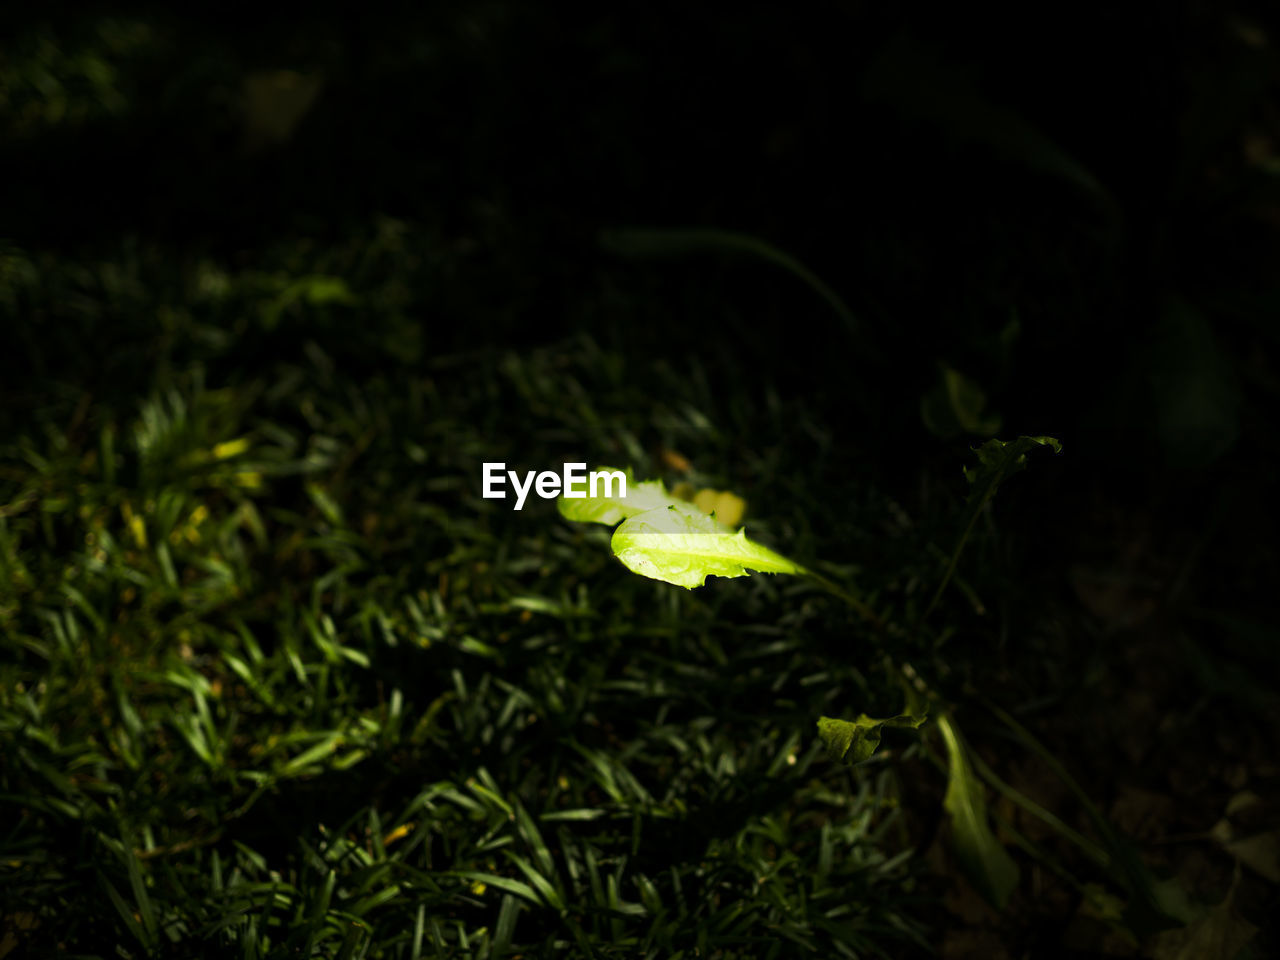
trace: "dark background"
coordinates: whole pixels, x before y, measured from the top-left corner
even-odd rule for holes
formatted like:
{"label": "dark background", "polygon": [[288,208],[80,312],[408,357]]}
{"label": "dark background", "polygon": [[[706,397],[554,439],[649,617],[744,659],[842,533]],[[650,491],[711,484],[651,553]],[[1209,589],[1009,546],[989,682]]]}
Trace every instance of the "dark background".
{"label": "dark background", "polygon": [[[116,39],[115,105],[104,107],[93,80],[72,75],[62,87],[76,122],[25,121],[39,87],[17,78],[4,150],[5,234],[25,245],[84,252],[114,247],[124,236],[190,257],[207,253],[249,264],[279,238],[304,236],[317,245],[353,235],[378,214],[426,225],[452,249],[447,285],[427,275],[416,294],[432,350],[478,342],[541,343],[585,326],[625,350],[669,355],[711,291],[737,320],[720,350],[726,366],[858,398],[888,439],[911,440],[915,401],[943,358],[983,384],[1014,430],[1072,432],[1077,458],[1103,456],[1113,472],[1164,477],[1170,465],[1199,470],[1262,434],[1261,399],[1273,396],[1271,303],[1274,57],[1264,22],[1246,11],[1188,3],[1028,12],[1020,6],[897,14],[858,4],[745,5],[735,10],[625,3],[591,15],[554,14],[538,5],[459,3],[410,12],[391,6],[217,18],[138,9],[149,33]],[[831,312],[774,269],[710,257],[621,274],[595,243],[599,230],[616,226],[711,227],[757,235],[799,258],[847,300],[862,328],[848,343]],[[279,143],[253,134],[244,108],[246,75],[288,69],[321,82],[314,104]],[[42,33],[71,50],[93,39],[96,10],[74,16],[9,12],[16,54]],[[642,284],[660,284],[662,309],[642,325],[584,313],[584,292],[603,283],[633,297]],[[998,333],[1016,318],[1020,330],[1011,350],[996,349]],[[484,313],[484,325],[450,323],[460,312]],[[22,366],[52,362],[35,347]]]}

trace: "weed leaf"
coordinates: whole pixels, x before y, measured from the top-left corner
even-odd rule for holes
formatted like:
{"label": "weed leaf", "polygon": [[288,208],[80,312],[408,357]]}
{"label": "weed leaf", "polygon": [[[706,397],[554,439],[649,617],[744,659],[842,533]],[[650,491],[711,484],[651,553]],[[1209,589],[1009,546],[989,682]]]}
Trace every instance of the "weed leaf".
{"label": "weed leaf", "polygon": [[[680,502],[669,494],[660,480],[634,482],[631,471],[626,471],[626,497],[620,495],[620,485],[614,482],[607,496],[603,494],[603,483],[598,488],[598,495],[593,497],[588,488],[586,497],[568,499],[562,494],[557,501],[558,510],[562,516],[571,521],[599,523],[612,526],[629,517]],[[613,468],[599,467],[593,472],[614,472]]]}
{"label": "weed leaf", "polygon": [[703,585],[707,576],[736,577],[746,576],[750,570],[771,573],[804,574],[805,570],[789,559],[745,537],[745,530],[730,532],[710,516],[690,504],[674,502],[668,505],[629,517],[614,533],[611,544],[614,553],[628,569],[643,576],[691,589]]}
{"label": "weed leaf", "polygon": [[863,714],[851,721],[821,716],[817,722],[820,737],[830,758],[852,765],[862,763],[870,759],[880,743],[882,728],[886,726],[918,728],[928,719],[926,713],[904,713],[892,718],[875,719]]}
{"label": "weed leaf", "polygon": [[1040,446],[1046,446],[1061,454],[1061,443],[1055,438],[1044,436],[1022,436],[1012,441],[989,440],[975,450],[979,462],[978,467],[965,467],[965,475],[972,487],[969,502],[971,508],[976,504],[980,506],[993,495],[999,484],[1009,476],[1025,468],[1026,454]]}

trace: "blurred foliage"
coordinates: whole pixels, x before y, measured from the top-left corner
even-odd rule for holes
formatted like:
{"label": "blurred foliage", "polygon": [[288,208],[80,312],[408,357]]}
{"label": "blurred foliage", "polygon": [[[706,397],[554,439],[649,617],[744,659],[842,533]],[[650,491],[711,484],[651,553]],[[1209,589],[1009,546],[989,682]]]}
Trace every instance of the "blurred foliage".
{"label": "blurred foliage", "polygon": [[91,21],[73,35],[47,30],[24,31],[6,49],[6,57],[0,63],[0,128],[7,137],[31,137],[61,126],[77,126],[86,122],[125,116],[139,94],[129,70],[141,59],[146,57],[155,41],[155,29],[145,21],[102,18]]}

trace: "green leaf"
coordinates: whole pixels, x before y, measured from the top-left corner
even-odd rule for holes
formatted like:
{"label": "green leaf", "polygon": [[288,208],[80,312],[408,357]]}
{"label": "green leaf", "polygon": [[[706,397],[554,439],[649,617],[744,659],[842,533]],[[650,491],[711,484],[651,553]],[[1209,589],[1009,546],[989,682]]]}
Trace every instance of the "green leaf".
{"label": "green leaf", "polygon": [[875,719],[861,713],[853,722],[822,716],[817,722],[820,737],[830,758],[852,765],[862,763],[870,759],[880,742],[882,728],[886,726],[917,728],[926,721],[928,716],[905,713],[891,718]]}
{"label": "green leaf", "polygon": [[629,518],[615,531],[611,543],[612,550],[627,568],[643,576],[691,589],[703,585],[707,576],[736,577],[746,576],[750,570],[771,573],[804,574],[804,568],[785,557],[746,538],[744,528],[734,534],[690,504],[674,502],[668,506],[648,511]]}
{"label": "green leaf", "polygon": [[959,738],[948,717],[944,715],[937,720],[944,739],[949,757],[949,779],[943,805],[950,816],[954,851],[966,875],[983,897],[1000,910],[1004,908],[1018,883],[1019,875],[1018,867],[994,835],[988,823],[983,787],[972,771]]}
{"label": "green leaf", "polygon": [[850,764],[858,764],[870,759],[879,744],[883,726],[918,729],[928,718],[929,706],[928,701],[905,676],[899,675],[906,699],[902,713],[891,718],[877,719],[861,713],[853,722],[824,716],[817,721],[820,737],[830,758]]}
{"label": "green leaf", "polygon": [[1048,436],[1022,436],[1013,441],[989,440],[975,450],[979,463],[977,467],[965,467],[965,476],[972,486],[969,502],[972,508],[977,501],[979,507],[993,494],[1000,483],[1009,476],[1025,468],[1027,453],[1041,446],[1047,446],[1060,454],[1062,449],[1060,441]]}
{"label": "green leaf", "polygon": [[[556,503],[561,515],[571,521],[599,523],[612,526],[629,517],[682,502],[668,494],[662,482],[658,480],[634,482],[631,471],[616,471],[612,468],[598,467],[593,472],[625,472],[627,496],[620,496],[620,485],[614,483],[610,489],[611,496],[600,495],[587,497],[567,499],[562,493]],[[597,489],[603,490],[603,483]]]}

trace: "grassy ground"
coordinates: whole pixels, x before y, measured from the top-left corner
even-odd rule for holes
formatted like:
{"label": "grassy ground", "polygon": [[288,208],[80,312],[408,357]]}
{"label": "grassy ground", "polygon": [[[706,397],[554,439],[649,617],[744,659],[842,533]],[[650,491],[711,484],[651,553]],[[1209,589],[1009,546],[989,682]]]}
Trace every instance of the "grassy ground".
{"label": "grassy ground", "polygon": [[[261,366],[242,361],[232,383],[210,383],[202,365],[176,371],[127,418],[110,418],[86,397],[68,422],[50,418],[3,454],[4,796],[14,814],[3,851],[8,915],[24,940],[81,954],[119,943],[130,956],[206,941],[250,955],[486,956],[575,945],[583,954],[773,956],[800,949],[860,956],[923,942],[918,885],[908,860],[896,776],[881,764],[855,771],[820,760],[811,725],[818,714],[875,701],[855,653],[867,640],[829,600],[780,581],[730,582],[691,595],[632,577],[609,560],[604,536],[565,524],[540,500],[520,512],[478,497],[478,462],[547,463],[578,455],[650,464],[641,435],[702,452],[695,478],[729,483],[761,498],[759,535],[812,549],[787,471],[719,433],[716,401],[696,393],[697,378],[670,372],[645,400],[623,361],[584,341],[532,353],[437,358],[413,370],[353,379],[316,340],[305,339],[294,357]],[[804,413],[734,397],[770,458],[812,457],[828,438],[788,435]],[[176,345],[200,340],[198,323],[173,330]]]}

